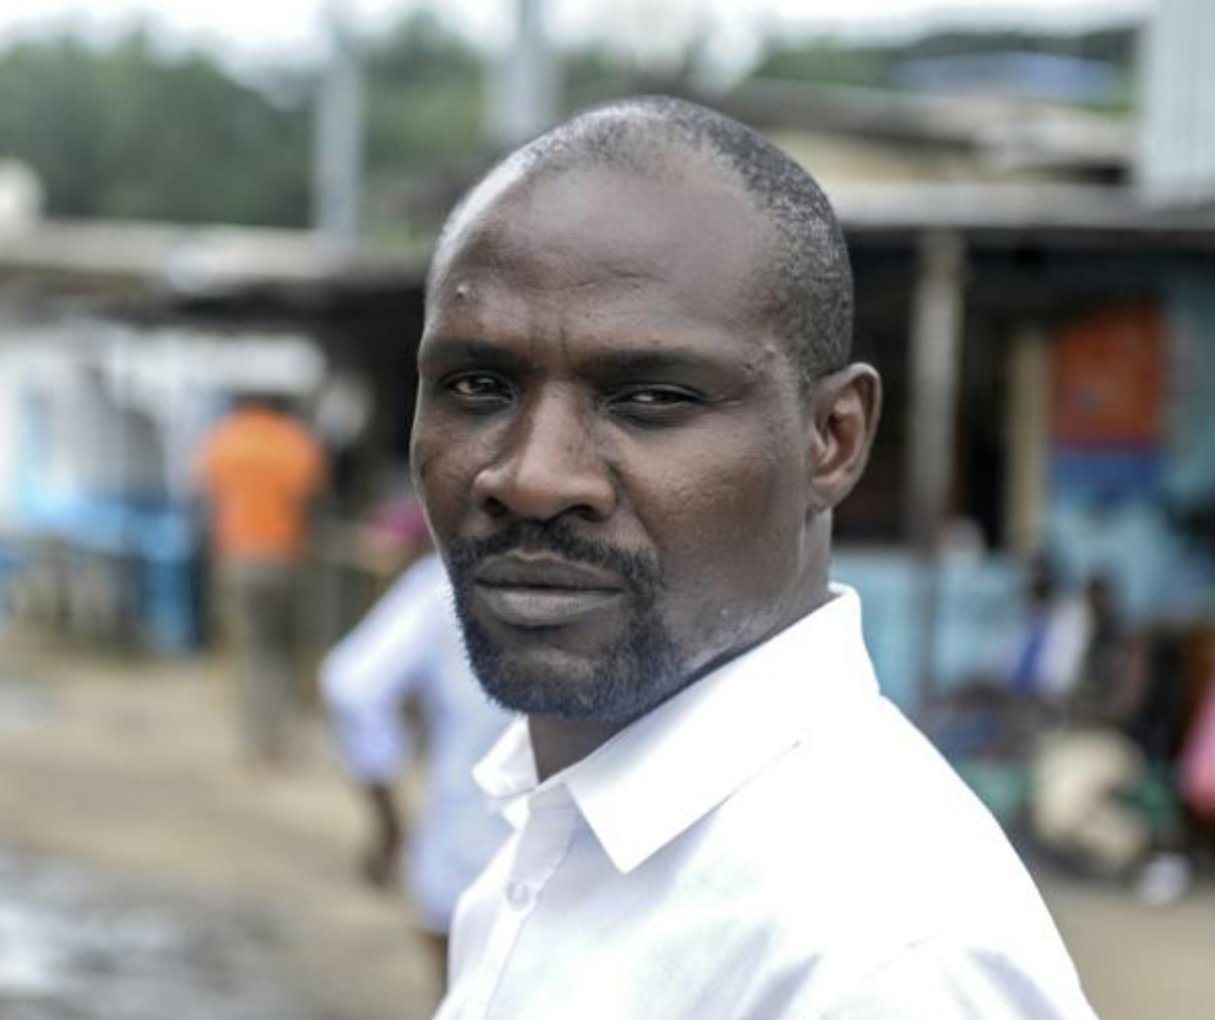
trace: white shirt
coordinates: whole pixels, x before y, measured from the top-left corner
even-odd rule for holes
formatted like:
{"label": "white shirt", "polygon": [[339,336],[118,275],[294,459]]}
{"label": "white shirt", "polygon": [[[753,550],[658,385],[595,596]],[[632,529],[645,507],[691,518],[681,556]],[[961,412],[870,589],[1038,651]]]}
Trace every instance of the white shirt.
{"label": "white shirt", "polygon": [[412,751],[401,711],[405,698],[416,695],[426,728],[428,769],[425,807],[419,823],[410,829],[407,875],[410,896],[428,928],[445,933],[458,896],[482,870],[510,831],[471,780],[472,768],[504,731],[511,717],[491,703],[477,683],[467,663],[445,571],[438,556],[428,556],[399,578],[354,630],[328,654],[321,667],[322,688],[346,767],[360,782],[390,785],[402,769]]}
{"label": "white shirt", "polygon": [[478,769],[478,781],[496,798],[517,831],[458,905],[454,932],[451,991],[438,1012],[439,1020],[596,1020],[769,1020],[794,1017],[818,1020],[1093,1019],[1067,954],[1034,886],[995,822],[921,735],[879,694],[861,635],[859,599],[852,591],[836,588],[834,600],[762,645],[719,668],[621,732],[590,756],[539,785],[524,724],[512,728]]}

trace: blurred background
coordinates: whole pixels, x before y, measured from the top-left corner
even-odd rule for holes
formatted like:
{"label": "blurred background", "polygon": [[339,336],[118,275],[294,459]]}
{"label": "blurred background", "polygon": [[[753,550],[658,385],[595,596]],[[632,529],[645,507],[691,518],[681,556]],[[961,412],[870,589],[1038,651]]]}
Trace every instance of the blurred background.
{"label": "blurred background", "polygon": [[[916,717],[1006,826],[1035,871],[1100,1015],[1109,1020],[1187,1020],[1215,1009],[1215,889],[1212,866],[1215,764],[1215,6],[1202,0],[1006,0],[1000,3],[774,0],[294,0],[262,5],[222,0],[6,0],[0,11],[0,1012],[6,1017],[400,1018],[429,1016],[439,989],[414,902],[361,881],[355,864],[368,824],[316,677],[326,656],[426,545],[409,492],[407,455],[425,268],[435,232],[458,195],[503,152],[580,107],[622,95],[660,91],[698,100],[754,126],[808,166],[845,222],[857,282],[857,352],[885,377],[886,413],[868,473],[837,519],[837,576],[862,591],[869,644],[887,695]],[[294,428],[299,460],[257,469],[288,495],[241,522],[241,470],[228,468],[219,435],[257,404],[257,428]],[[234,589],[251,534],[261,527],[283,572]],[[407,815],[423,798],[433,738],[422,733],[398,791]],[[279,702],[250,704],[249,670],[283,673]],[[272,605],[291,619],[248,634],[232,608]],[[425,711],[400,698],[408,732],[426,731]],[[258,734],[257,712],[281,713],[271,747]]]}

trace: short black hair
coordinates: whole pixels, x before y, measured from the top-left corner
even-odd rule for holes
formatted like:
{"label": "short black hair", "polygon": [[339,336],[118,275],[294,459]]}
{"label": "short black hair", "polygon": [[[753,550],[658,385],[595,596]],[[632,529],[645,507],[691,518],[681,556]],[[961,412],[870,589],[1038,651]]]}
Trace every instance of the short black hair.
{"label": "short black hair", "polygon": [[665,176],[676,171],[671,155],[697,154],[733,176],[773,227],[774,249],[758,269],[753,283],[757,313],[790,345],[804,383],[843,367],[851,355],[853,284],[847,249],[839,222],[822,189],[804,168],[767,139],[736,120],[695,103],[666,96],[646,96],[619,100],[586,110],[535,139],[503,161],[527,177],[545,177],[583,168],[612,168],[644,176]]}

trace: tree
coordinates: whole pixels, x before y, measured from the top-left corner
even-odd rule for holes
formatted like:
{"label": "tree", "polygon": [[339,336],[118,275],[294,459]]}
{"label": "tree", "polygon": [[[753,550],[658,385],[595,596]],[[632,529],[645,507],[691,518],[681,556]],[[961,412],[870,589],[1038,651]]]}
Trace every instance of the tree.
{"label": "tree", "polygon": [[92,48],[72,37],[18,44],[0,55],[0,153],[28,162],[43,180],[50,215],[69,217],[114,217],[199,222],[211,221],[289,226],[306,224],[308,204],[308,114],[302,104],[283,106],[230,77],[210,58],[196,53],[174,60],[155,53],[144,33],[136,32],[108,48]]}
{"label": "tree", "polygon": [[480,152],[483,143],[484,65],[482,57],[470,44],[446,28],[432,13],[423,9],[406,18],[382,38],[369,44],[366,64],[369,98],[368,121],[368,163],[373,167],[408,173],[432,171],[463,162]]}

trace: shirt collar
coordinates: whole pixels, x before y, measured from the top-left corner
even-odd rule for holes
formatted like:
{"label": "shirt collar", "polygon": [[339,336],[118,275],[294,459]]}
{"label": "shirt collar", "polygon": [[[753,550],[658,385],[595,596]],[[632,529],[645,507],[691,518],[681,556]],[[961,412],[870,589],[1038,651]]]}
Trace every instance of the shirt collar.
{"label": "shirt collar", "polygon": [[513,721],[488,753],[473,769],[473,778],[494,808],[500,812],[515,829],[521,829],[527,817],[526,798],[537,788],[538,776],[530,741],[526,717]]}
{"label": "shirt collar", "polygon": [[618,871],[629,872],[725,800],[767,764],[804,739],[815,725],[823,725],[850,698],[876,694],[876,681],[863,643],[859,597],[851,589],[832,585],[832,600],[770,639],[719,667],[614,736],[587,758],[553,776],[539,787],[525,721],[516,722],[475,771],[476,780],[517,828],[526,816],[526,797],[564,786]]}

